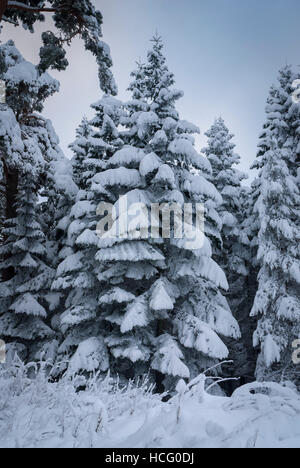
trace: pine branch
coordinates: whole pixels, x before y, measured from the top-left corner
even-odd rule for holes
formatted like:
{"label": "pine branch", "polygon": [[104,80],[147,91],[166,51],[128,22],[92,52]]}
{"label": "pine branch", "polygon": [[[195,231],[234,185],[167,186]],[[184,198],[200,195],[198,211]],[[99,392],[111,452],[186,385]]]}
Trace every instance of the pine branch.
{"label": "pine branch", "polygon": [[66,12],[73,16],[77,19],[79,25],[77,29],[68,37],[59,39],[60,43],[65,43],[69,44],[73,38],[82,33],[82,29],[85,24],[85,22],[83,18],[77,10],[67,5],[63,5],[57,8],[52,8],[43,6],[39,7],[34,7],[27,5],[22,2],[7,0],[0,0],[0,22],[2,20],[10,22],[4,15],[5,11],[11,9],[15,10],[19,10],[34,13],[51,13]]}
{"label": "pine branch", "polygon": [[[25,11],[35,13],[50,12],[54,13],[58,11],[58,9],[57,8],[37,7],[33,7],[25,4],[21,2],[15,1],[4,0],[4,1],[0,3],[4,3],[3,7],[5,12],[6,9],[12,9]],[[0,19],[1,21],[2,16],[1,14]],[[0,8],[0,14],[1,12],[2,8],[1,10]]]}
{"label": "pine branch", "polygon": [[79,24],[79,28],[72,34],[70,38],[63,40],[66,41],[70,41],[74,37],[81,32],[84,21],[81,15],[73,8],[68,6],[64,6],[57,8],[53,8],[42,6],[44,7],[33,7],[17,1],[4,0],[0,0],[0,21],[1,21],[6,10],[11,9],[24,11],[34,13],[57,13],[61,11],[65,11],[74,16],[78,20]]}

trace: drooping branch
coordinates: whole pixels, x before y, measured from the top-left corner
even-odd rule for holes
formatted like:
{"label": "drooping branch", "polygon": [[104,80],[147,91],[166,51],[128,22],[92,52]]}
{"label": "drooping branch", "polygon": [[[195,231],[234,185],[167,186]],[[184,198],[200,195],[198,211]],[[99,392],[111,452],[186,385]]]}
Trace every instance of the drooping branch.
{"label": "drooping branch", "polygon": [[8,21],[4,15],[5,11],[11,9],[15,10],[19,10],[34,13],[51,13],[66,12],[76,18],[78,22],[78,28],[68,37],[64,38],[62,37],[59,39],[61,44],[65,42],[69,44],[73,38],[80,34],[85,23],[83,18],[77,10],[69,6],[64,6],[53,8],[43,6],[39,7],[35,7],[24,4],[26,3],[16,1],[8,0],[0,0],[0,22],[3,18],[3,20]]}
{"label": "drooping branch", "polygon": [[0,14],[2,13],[1,17],[0,15],[0,20],[2,19],[3,13],[4,13],[6,9],[10,9],[19,10],[35,13],[39,13],[46,12],[54,13],[58,11],[59,10],[55,8],[39,7],[33,7],[17,1],[1,0],[1,5],[3,2],[3,7],[0,8]]}
{"label": "drooping branch", "polygon": [[5,12],[5,11],[11,9],[15,10],[19,10],[34,13],[56,13],[66,11],[70,14],[76,17],[80,25],[79,30],[75,32],[73,37],[80,32],[84,21],[80,14],[74,8],[66,7],[60,7],[56,8],[41,6],[43,7],[35,7],[27,5],[22,2],[6,0],[0,0],[0,22]]}

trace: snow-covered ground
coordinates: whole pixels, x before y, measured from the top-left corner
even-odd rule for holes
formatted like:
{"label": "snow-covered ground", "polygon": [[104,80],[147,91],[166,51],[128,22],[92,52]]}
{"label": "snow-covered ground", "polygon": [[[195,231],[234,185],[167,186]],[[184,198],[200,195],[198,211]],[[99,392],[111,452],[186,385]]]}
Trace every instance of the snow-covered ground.
{"label": "snow-covered ground", "polygon": [[252,448],[257,447],[300,448],[300,396],[291,389],[274,384],[254,384],[241,387],[229,398],[209,395],[203,388],[208,386],[203,375],[187,385],[182,380],[177,387],[177,394],[167,402],[162,402],[161,397],[153,394],[146,382],[124,388],[117,386],[108,376],[105,380],[91,379],[85,391],[76,392],[72,381],[65,378],[56,383],[49,383],[44,371],[39,371],[34,379],[29,379],[28,374],[33,371],[20,363],[13,367],[0,369],[0,447],[33,447],[37,448],[56,447],[155,448]]}

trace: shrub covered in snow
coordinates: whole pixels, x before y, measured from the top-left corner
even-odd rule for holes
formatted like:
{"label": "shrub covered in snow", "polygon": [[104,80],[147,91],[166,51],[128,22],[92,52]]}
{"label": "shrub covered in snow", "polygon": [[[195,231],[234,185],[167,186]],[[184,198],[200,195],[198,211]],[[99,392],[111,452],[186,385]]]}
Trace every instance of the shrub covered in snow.
{"label": "shrub covered in snow", "polygon": [[212,380],[203,374],[187,384],[182,380],[178,383],[175,395],[167,402],[162,402],[162,396],[153,393],[146,380],[122,387],[108,375],[102,380],[96,374],[84,383],[85,391],[81,391],[83,383],[77,378],[66,377],[57,382],[50,382],[49,377],[50,365],[25,364],[16,360],[12,366],[0,368],[0,447],[44,448],[48,447],[63,448],[68,447],[72,448],[111,447],[161,448],[165,447],[188,448],[207,447],[211,448],[300,447],[300,397],[294,390],[274,383],[255,383],[241,387],[229,398],[209,394]]}

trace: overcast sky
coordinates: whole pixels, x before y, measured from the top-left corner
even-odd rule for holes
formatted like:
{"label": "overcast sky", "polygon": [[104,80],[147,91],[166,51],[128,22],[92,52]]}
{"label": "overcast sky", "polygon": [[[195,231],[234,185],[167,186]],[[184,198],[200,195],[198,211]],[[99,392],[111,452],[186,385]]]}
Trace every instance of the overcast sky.
{"label": "overcast sky", "polygon": [[[176,76],[176,87],[183,90],[185,95],[178,105],[182,117],[200,126],[202,136],[197,145],[205,145],[204,133],[211,125],[215,117],[222,116],[232,132],[236,135],[237,151],[242,157],[242,170],[248,171],[255,156],[258,136],[264,121],[264,108],[269,87],[276,80],[278,69],[287,62],[297,67],[300,63],[300,0],[94,0],[104,17],[103,37],[110,46],[114,64],[113,70],[119,89],[119,97],[126,100],[129,96],[126,91],[130,73],[135,67],[135,61],[139,58],[144,58],[149,47],[149,40],[156,31],[163,37],[169,66]],[[67,55],[71,65],[66,72],[51,73],[61,81],[61,90],[59,94],[49,99],[43,114],[51,119],[60,138],[61,146],[70,158],[68,144],[74,139],[75,130],[83,115],[93,116],[89,106],[101,97],[98,84],[97,69],[94,58],[84,50],[80,41],[75,39]],[[41,34],[32,35],[20,29],[5,25],[0,37],[1,41],[13,39],[25,58],[36,63]],[[36,31],[40,33],[42,29],[38,27]]]}

